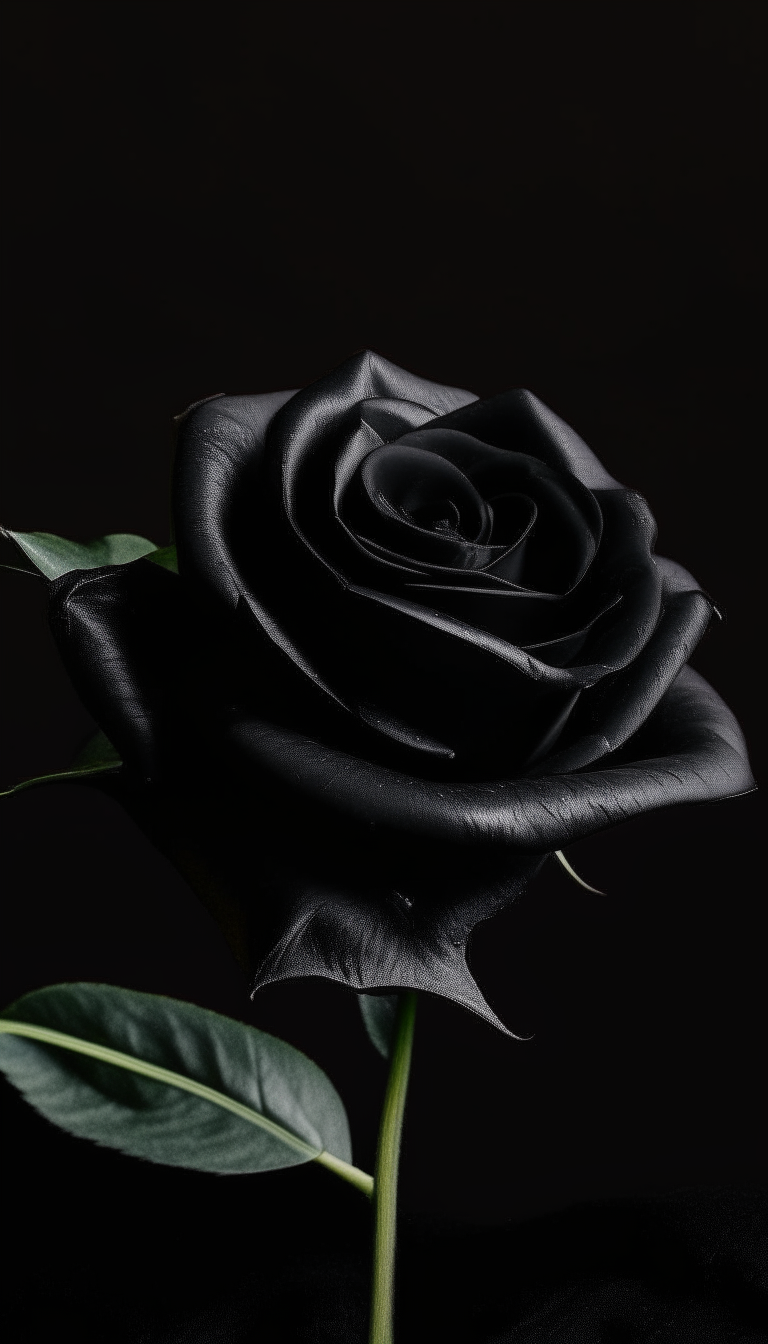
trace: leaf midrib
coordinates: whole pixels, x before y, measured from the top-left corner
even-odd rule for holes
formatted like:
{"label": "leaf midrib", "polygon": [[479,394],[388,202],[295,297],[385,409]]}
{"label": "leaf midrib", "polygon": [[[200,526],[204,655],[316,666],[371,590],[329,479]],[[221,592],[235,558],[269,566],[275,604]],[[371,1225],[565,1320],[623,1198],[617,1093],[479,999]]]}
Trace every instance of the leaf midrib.
{"label": "leaf midrib", "polygon": [[0,1022],[0,1031],[23,1036],[48,1044],[62,1047],[129,1070],[156,1081],[173,1086],[220,1106],[263,1129],[310,1159],[317,1157],[321,1151],[255,1110],[194,1079],[120,1051],[52,1029],[6,1019]]}
{"label": "leaf midrib", "polygon": [[291,1132],[254,1109],[196,1080],[128,1054],[57,1030],[11,1019],[0,1019],[0,1032],[20,1036],[73,1051],[133,1072],[164,1084],[178,1088],[229,1111],[244,1120],[260,1128],[309,1160],[315,1160],[327,1166],[368,1194],[372,1193],[372,1179],[368,1174],[336,1157],[307,1143]]}

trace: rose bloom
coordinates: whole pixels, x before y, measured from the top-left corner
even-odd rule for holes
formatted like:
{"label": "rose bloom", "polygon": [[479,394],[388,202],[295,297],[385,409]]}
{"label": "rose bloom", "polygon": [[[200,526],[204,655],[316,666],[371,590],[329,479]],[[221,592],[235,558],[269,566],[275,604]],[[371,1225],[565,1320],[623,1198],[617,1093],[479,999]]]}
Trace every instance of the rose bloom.
{"label": "rose bloom", "polygon": [[654,555],[655,524],[645,500],[613,479],[575,432],[525,390],[485,399],[411,375],[375,355],[363,352],[303,391],[209,398],[182,417],[173,479],[178,575],[149,560],[67,574],[52,585],[51,622],[79,695],[124,758],[117,789],[124,802],[210,905],[258,986],[301,976],[320,976],[362,990],[414,988],[448,996],[501,1027],[468,970],[465,952],[470,931],[517,896],[547,855],[614,822],[675,803],[722,798],[753,787],[743,739],[730,710],[686,661],[711,620],[712,603],[681,565]]}

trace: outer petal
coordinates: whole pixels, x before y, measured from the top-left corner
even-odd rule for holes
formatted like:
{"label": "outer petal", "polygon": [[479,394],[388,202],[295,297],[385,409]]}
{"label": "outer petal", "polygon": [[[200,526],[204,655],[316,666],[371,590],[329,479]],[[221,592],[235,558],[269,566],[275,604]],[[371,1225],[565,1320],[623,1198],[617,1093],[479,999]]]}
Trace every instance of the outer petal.
{"label": "outer petal", "polygon": [[593,452],[572,428],[526,389],[517,389],[492,398],[477,401],[450,414],[434,425],[463,431],[495,446],[512,449],[538,457],[556,470],[572,473],[584,485],[592,490],[621,488],[605,469]]}
{"label": "outer petal", "polygon": [[645,646],[630,664],[597,684],[583,696],[569,725],[566,742],[558,744],[558,749],[536,767],[532,774],[551,774],[582,769],[619,748],[642,726],[687,662],[710,622],[713,606],[689,573],[673,562],[657,556],[656,563],[662,583],[662,607],[657,625]]}
{"label": "outer petal", "polygon": [[178,659],[184,660],[181,644],[185,637],[178,576],[144,559],[135,563],[84,571],[72,571],[54,582],[50,587],[49,621],[64,663],[78,694],[133,772],[145,779],[154,778],[160,767],[162,743],[174,711],[175,666]]}
{"label": "outer petal", "polygon": [[395,833],[480,846],[502,846],[525,852],[551,852],[607,826],[654,809],[679,803],[715,800],[746,792],[754,786],[743,737],[734,716],[705,680],[688,667],[681,672],[649,720],[615,758],[607,757],[601,770],[483,783],[445,783],[407,776],[336,751],[272,725],[247,719],[235,720],[228,731],[231,747],[300,795],[362,821],[373,816]]}
{"label": "outer petal", "polygon": [[241,490],[260,461],[269,424],[282,406],[296,394],[291,391],[256,396],[221,396],[192,407],[183,419],[179,434],[174,473],[174,513],[176,524],[176,540],[181,567],[194,575],[203,575],[207,585],[231,607],[235,607],[242,589],[238,581],[238,566],[231,547],[229,521],[234,493]]}

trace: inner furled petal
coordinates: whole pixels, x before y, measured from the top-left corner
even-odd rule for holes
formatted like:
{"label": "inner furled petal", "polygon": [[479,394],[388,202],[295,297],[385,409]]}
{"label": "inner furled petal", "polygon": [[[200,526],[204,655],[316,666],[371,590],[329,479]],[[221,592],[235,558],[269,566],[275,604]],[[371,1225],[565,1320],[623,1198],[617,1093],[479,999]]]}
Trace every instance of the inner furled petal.
{"label": "inner furled petal", "polygon": [[[593,493],[567,472],[558,471],[537,458],[514,449],[498,447],[443,426],[435,427],[432,422],[402,437],[399,444],[419,448],[458,468],[493,511],[493,543],[508,542],[493,570],[501,577],[533,589],[564,593],[574,587],[589,569],[599,545],[602,529],[601,513]],[[524,547],[505,555],[517,527],[517,517],[506,518],[506,500],[529,499],[537,508],[536,524],[530,530]]]}
{"label": "inner furled petal", "polygon": [[[493,587],[507,590],[522,568],[526,540],[536,521],[537,511],[535,503],[524,496],[508,496],[501,499],[503,525],[499,535],[510,536],[510,542],[482,546],[464,543],[457,533],[438,530],[438,535],[430,534],[427,547],[416,548],[421,552],[414,554],[413,527],[407,527],[404,534],[398,532],[398,526],[388,528],[387,546],[360,531],[352,532],[341,517],[341,523],[353,543],[370,557],[395,570],[406,580],[415,576],[441,578],[456,582],[463,573],[469,582],[485,581]],[[494,539],[496,535],[496,517],[493,504],[488,502]],[[398,525],[402,523],[402,518],[393,511],[390,521]],[[504,577],[498,573],[502,559],[505,563]],[[403,538],[409,546],[409,552],[402,553]]]}
{"label": "inner furled petal", "polygon": [[461,470],[446,460],[417,448],[394,442],[368,455],[361,467],[360,479],[366,494],[374,507],[385,516],[392,514],[421,529],[446,533],[456,533],[464,540],[482,544],[490,536],[491,520],[486,504]]}
{"label": "inner furled petal", "polygon": [[[344,499],[340,517],[355,537],[385,549],[389,556],[452,569],[475,570],[491,564],[509,547],[490,546],[494,512],[459,468],[434,454],[398,442],[385,445],[367,454]],[[531,526],[531,510],[522,504],[519,511],[522,520],[521,533]]]}
{"label": "inner furled petal", "polygon": [[399,439],[412,428],[429,421],[431,414],[425,407],[399,401],[380,399],[366,399],[357,405],[351,430],[338,446],[333,464],[333,513],[338,514],[344,494],[351,480],[366,456],[378,447]]}
{"label": "inner furled petal", "polygon": [[429,559],[405,555],[358,532],[354,533],[345,528],[350,539],[363,555],[376,562],[378,569],[377,580],[380,584],[399,580],[406,583],[418,579],[455,584],[467,583],[497,590],[509,591],[515,587],[514,583],[496,574],[499,560],[514,553],[521,555],[524,550],[522,537],[517,547],[461,545],[449,537],[431,540]]}
{"label": "inner furled petal", "polygon": [[496,546],[507,551],[518,548],[527,537],[536,523],[538,514],[538,507],[534,499],[528,494],[520,492],[505,492],[488,497],[487,504],[493,520],[493,541]]}

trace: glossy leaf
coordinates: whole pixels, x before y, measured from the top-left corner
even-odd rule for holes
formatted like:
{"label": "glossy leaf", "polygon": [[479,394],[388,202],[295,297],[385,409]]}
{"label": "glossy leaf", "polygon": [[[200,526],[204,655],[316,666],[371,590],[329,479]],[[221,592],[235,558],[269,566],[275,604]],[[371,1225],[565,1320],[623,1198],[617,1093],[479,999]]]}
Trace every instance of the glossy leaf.
{"label": "glossy leaf", "polygon": [[48,1119],[72,1134],[157,1163],[227,1174],[267,1171],[329,1156],[328,1164],[341,1175],[351,1156],[347,1119],[341,1099],[321,1069],[290,1045],[256,1029],[185,1002],[109,986],[81,983],[53,986],[30,993],[0,1013],[0,1068],[31,1104]]}
{"label": "glossy leaf", "polygon": [[393,1045],[399,998],[398,994],[368,994],[362,993],[357,996],[365,1029],[369,1038],[376,1049],[386,1060],[390,1057]]}
{"label": "glossy leaf", "polygon": [[88,543],[78,543],[44,532],[15,532],[4,529],[4,535],[12,540],[45,577],[52,580],[72,571],[129,563],[156,550],[155,544],[143,537],[130,534],[113,534],[96,539]]}

